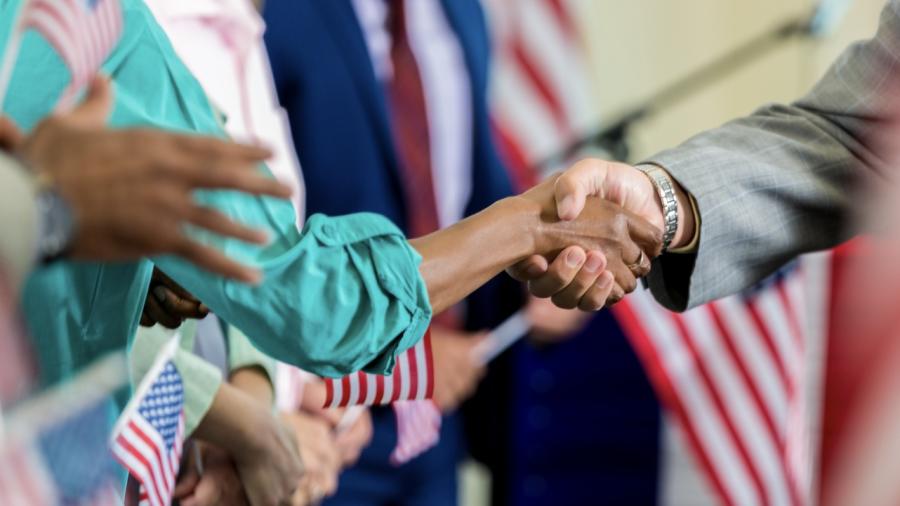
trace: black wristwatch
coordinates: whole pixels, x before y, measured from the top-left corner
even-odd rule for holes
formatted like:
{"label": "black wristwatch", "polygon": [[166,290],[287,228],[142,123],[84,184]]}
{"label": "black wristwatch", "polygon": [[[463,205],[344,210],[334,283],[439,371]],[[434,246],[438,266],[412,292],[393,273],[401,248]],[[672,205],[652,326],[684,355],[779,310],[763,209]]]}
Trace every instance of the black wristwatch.
{"label": "black wristwatch", "polygon": [[43,186],[36,195],[36,204],[38,215],[39,232],[38,237],[38,256],[44,262],[49,262],[58,258],[65,253],[74,236],[75,225],[73,212],[67,201],[52,186]]}

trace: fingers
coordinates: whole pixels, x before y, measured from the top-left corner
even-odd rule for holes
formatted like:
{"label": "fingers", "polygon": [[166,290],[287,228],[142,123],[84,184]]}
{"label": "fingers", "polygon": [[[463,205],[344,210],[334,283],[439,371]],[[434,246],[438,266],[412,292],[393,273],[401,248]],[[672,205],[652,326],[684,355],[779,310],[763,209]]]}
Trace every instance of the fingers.
{"label": "fingers", "polygon": [[147,315],[148,319],[160,324],[169,329],[176,329],[181,325],[182,319],[178,316],[169,313],[159,301],[155,295],[151,293],[147,297],[144,308],[144,313]]}
{"label": "fingers", "polygon": [[233,169],[226,169],[214,165],[214,170],[209,167],[193,170],[185,174],[188,184],[193,188],[231,189],[255,195],[267,195],[279,198],[289,198],[292,193],[290,187],[281,183],[275,179],[253,168]]}
{"label": "fingers", "polygon": [[193,263],[211,272],[246,283],[257,285],[262,281],[262,273],[258,270],[241,264],[230,259],[217,249],[199,243],[184,237],[175,249],[176,254]]}
{"label": "fingers", "polygon": [[168,314],[175,316],[181,319],[190,318],[203,318],[208,314],[201,310],[199,302],[183,298],[171,290],[164,286],[158,285],[152,289],[152,294],[161,304]]}
{"label": "fingers", "polygon": [[598,189],[602,189],[606,174],[604,162],[597,160],[584,160],[577,163],[559,176],[555,184],[555,196],[559,218],[566,221],[576,219],[583,209],[587,196],[596,194]]}
{"label": "fingers", "polygon": [[526,282],[539,277],[545,274],[549,266],[548,261],[542,256],[538,255],[534,255],[508,268],[507,273],[514,279],[521,282]]}
{"label": "fingers", "polygon": [[614,279],[612,273],[604,271],[598,278],[595,284],[591,286],[581,299],[579,300],[578,307],[580,310],[590,312],[597,311],[605,307],[613,289],[614,285]]}
{"label": "fingers", "polygon": [[268,240],[268,234],[264,231],[251,228],[232,220],[222,213],[214,209],[201,206],[194,206],[189,214],[188,221],[193,224],[223,236],[233,237],[246,242],[261,244],[265,244]]}
{"label": "fingers", "polygon": [[113,102],[113,94],[112,87],[108,78],[100,75],[94,77],[89,86],[84,100],[66,116],[67,121],[76,126],[83,127],[100,127],[104,126],[112,110]]}
{"label": "fingers", "polygon": [[582,298],[595,283],[602,272],[606,265],[606,258],[602,253],[595,251],[589,252],[581,270],[577,272],[572,282],[567,285],[564,289],[554,294],[551,299],[556,306],[566,309],[573,309],[577,307]]}
{"label": "fingers", "polygon": [[586,259],[586,253],[582,248],[575,246],[571,246],[562,251],[550,266],[545,275],[529,282],[529,289],[535,296],[543,298],[550,297],[569,285],[574,279]]}

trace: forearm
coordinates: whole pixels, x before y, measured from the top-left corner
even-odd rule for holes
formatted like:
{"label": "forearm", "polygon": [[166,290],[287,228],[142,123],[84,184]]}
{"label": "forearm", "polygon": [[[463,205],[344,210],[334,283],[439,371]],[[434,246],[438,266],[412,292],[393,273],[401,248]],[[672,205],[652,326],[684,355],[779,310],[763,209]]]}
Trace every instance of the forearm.
{"label": "forearm", "polygon": [[534,212],[515,198],[500,200],[483,211],[440,231],[409,241],[423,258],[419,270],[426,284],[433,312],[438,313],[457,303],[509,266],[535,252],[534,225],[536,221]]}
{"label": "forearm", "polygon": [[230,376],[229,383],[258,402],[262,406],[268,409],[272,407],[274,401],[273,388],[268,375],[262,367],[258,366],[252,366],[248,367],[243,367],[232,372]]}
{"label": "forearm", "polygon": [[249,455],[260,451],[266,446],[260,439],[265,435],[271,432],[275,422],[269,411],[254,398],[233,385],[222,383],[210,407],[194,433],[197,438],[222,448],[228,448],[236,457]]}

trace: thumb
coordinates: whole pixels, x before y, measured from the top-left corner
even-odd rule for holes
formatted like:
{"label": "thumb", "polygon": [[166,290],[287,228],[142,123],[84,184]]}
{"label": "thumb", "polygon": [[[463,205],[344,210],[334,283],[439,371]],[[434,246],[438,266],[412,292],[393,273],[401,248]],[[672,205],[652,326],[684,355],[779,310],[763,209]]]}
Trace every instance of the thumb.
{"label": "thumb", "polygon": [[78,106],[67,115],[67,119],[75,125],[82,127],[102,127],[106,122],[112,110],[113,102],[113,92],[111,84],[108,78],[102,75],[98,75],[93,78],[84,99]]}
{"label": "thumb", "polygon": [[603,182],[607,176],[606,163],[601,160],[593,160],[589,159],[580,161],[564,172],[557,179],[555,185],[555,196],[559,218],[566,221],[575,219],[583,210],[587,196],[592,195],[603,189]]}

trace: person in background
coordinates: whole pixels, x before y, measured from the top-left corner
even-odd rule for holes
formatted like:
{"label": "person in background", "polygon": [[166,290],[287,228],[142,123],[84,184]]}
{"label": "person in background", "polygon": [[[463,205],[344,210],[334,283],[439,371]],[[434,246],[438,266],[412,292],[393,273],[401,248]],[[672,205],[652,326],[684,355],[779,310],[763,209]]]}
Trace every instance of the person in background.
{"label": "person in background", "polygon": [[[434,232],[513,193],[492,141],[485,100],[488,56],[487,35],[482,13],[476,1],[425,1],[339,0],[330,2],[267,0],[263,12],[268,28],[265,35],[279,96],[289,115],[308,190],[308,211],[336,215],[369,210],[386,216],[412,237]],[[483,330],[491,328],[516,309],[521,299],[519,287],[506,280],[495,282],[469,297],[464,304],[436,318],[432,326],[436,381],[435,399],[444,413],[439,445],[397,469],[389,461],[398,436],[396,417],[390,408],[373,408],[374,438],[357,465],[344,473],[337,495],[325,504],[456,504],[456,470],[465,450],[461,421],[455,409],[473,393],[485,371],[469,357]],[[308,385],[307,394],[314,395],[315,385]]]}
{"label": "person in background", "polygon": [[[168,37],[179,57],[201,84],[210,100],[225,118],[224,126],[230,137],[264,144],[272,149],[274,155],[266,162],[276,178],[292,188],[298,230],[302,228],[304,207],[302,173],[292,145],[286,116],[278,103],[262,38],[264,24],[250,0],[218,0],[188,3],[170,0],[148,0],[147,4]],[[232,326],[222,323],[190,294],[158,269],[153,274],[141,324],[149,325],[158,322],[169,328],[179,327],[184,317],[205,318],[196,328],[197,353],[208,361],[211,349],[227,349],[228,361],[216,358],[212,361],[227,373],[226,380],[240,389],[247,383],[267,385],[254,398],[268,400],[265,404],[271,409],[273,362],[255,350],[243,334]],[[296,495],[316,499],[320,493],[333,492],[341,459],[331,458],[340,451],[331,430],[333,426],[327,413],[305,411],[301,413],[284,413],[282,417],[296,439],[305,474]],[[206,473],[198,480],[189,480],[181,489],[182,494],[200,495],[203,499],[196,499],[189,504],[207,504],[221,493],[243,493],[240,481],[231,479],[236,473],[232,465],[231,470],[213,475]],[[195,394],[193,402],[208,406],[219,382],[198,380],[199,385],[186,392]],[[204,449],[228,458],[216,458],[216,462],[227,462],[231,458],[226,448],[213,447],[207,443]],[[363,415],[347,433],[366,432],[368,417]],[[365,445],[366,438],[344,438],[340,441],[346,444]],[[223,325],[227,330],[227,341],[220,329]],[[345,450],[359,453],[359,447]],[[198,490],[195,494],[190,483]]]}

